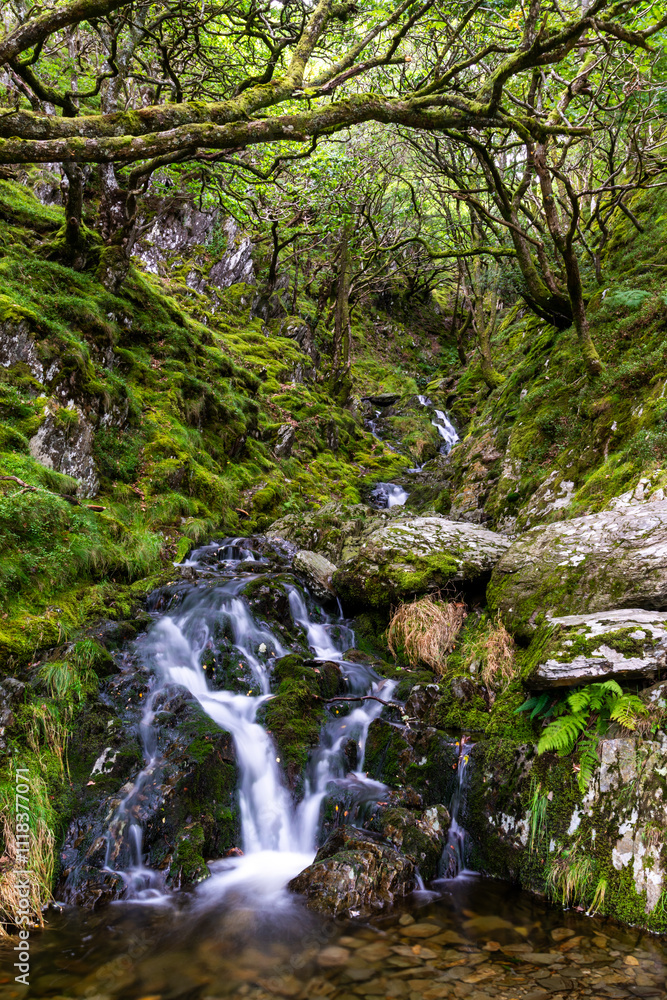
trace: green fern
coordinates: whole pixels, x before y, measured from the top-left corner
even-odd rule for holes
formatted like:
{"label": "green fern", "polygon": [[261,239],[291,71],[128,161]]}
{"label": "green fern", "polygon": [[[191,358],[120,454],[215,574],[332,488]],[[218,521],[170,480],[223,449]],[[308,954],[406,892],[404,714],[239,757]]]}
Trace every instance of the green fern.
{"label": "green fern", "polygon": [[[556,717],[543,731],[538,743],[538,753],[555,752],[562,756],[568,756],[579,746],[580,758],[576,769],[579,788],[584,793],[598,765],[597,749],[600,737],[607,729],[610,722],[615,722],[629,731],[634,731],[648,714],[647,708],[636,695],[625,693],[616,681],[609,680],[591,684],[574,691],[564,700],[553,704],[551,710]],[[535,696],[524,704],[520,710],[531,710],[540,713],[545,705],[544,696]]]}
{"label": "green fern", "polygon": [[579,760],[579,770],[577,774],[577,781],[580,791],[584,793],[591,780],[599,762],[598,754],[599,734],[590,734],[583,742],[580,746],[581,752]]}
{"label": "green fern", "polygon": [[538,753],[555,752],[562,756],[571,753],[581,732],[585,729],[588,719],[588,713],[583,713],[564,715],[550,723],[543,732],[538,743]]}
{"label": "green fern", "polygon": [[625,728],[631,731],[635,730],[641,718],[648,716],[648,711],[646,707],[636,695],[625,694],[610,708],[610,719],[617,722]]}

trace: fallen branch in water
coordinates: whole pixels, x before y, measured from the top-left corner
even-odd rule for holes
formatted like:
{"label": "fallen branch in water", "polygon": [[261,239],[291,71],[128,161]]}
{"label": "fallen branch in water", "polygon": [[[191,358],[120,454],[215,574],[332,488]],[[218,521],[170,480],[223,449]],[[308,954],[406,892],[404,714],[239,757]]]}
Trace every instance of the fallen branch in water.
{"label": "fallen branch in water", "polygon": [[324,698],[318,695],[314,695],[315,698],[326,703],[339,702],[358,702],[372,700],[376,701],[385,706],[395,708],[401,709],[404,707],[401,704],[384,700],[374,695],[356,696],[345,696],[329,698]]}

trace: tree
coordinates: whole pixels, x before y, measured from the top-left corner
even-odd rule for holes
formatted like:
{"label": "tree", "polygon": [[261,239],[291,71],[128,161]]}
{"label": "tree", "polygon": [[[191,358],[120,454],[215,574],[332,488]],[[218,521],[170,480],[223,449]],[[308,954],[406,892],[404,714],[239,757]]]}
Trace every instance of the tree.
{"label": "tree", "polygon": [[[8,105],[0,118],[0,163],[101,164],[112,189],[115,177],[107,169],[134,165],[118,198],[124,209],[101,260],[100,277],[113,289],[123,278],[136,226],[136,202],[155,169],[176,161],[195,160],[275,142],[293,151],[317,138],[369,121],[431,133],[445,131],[451,141],[482,151],[497,133],[531,151],[524,185],[537,170],[545,204],[549,203],[549,150],[556,140],[574,141],[591,135],[590,121],[572,124],[546,85],[546,72],[558,73],[566,108],[584,93],[580,52],[594,67],[612,45],[631,51],[647,49],[649,39],[667,23],[659,4],[641,8],[636,0],[614,3],[596,0],[586,9],[567,12],[554,0],[531,0],[530,7],[510,6],[504,21],[495,7],[473,2],[369,2],[228,0],[203,6],[193,0],[165,0],[161,3],[100,0],[48,1],[51,8],[31,18],[15,11],[6,16],[7,31],[0,43],[0,65],[7,68]],[[563,310],[562,322],[575,320],[590,370],[595,368],[577,295],[576,257],[565,219],[549,211],[549,234],[567,271],[566,288],[549,286],[549,274],[533,265],[541,250],[511,203],[500,210],[503,228],[509,233],[534,306],[552,319]],[[62,42],[65,32],[77,31],[76,56],[63,74]],[[63,88],[68,75],[77,85]]]}

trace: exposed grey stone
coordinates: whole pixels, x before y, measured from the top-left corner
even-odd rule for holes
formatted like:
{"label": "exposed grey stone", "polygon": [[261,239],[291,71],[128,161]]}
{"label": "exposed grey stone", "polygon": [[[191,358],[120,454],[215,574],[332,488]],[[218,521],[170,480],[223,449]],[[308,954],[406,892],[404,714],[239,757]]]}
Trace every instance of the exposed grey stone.
{"label": "exposed grey stone", "polygon": [[[252,246],[249,237],[241,231],[234,219],[222,217],[217,209],[209,212],[197,210],[190,201],[174,201],[170,203],[155,198],[150,203],[156,212],[155,220],[138,243],[134,253],[151,273],[160,273],[174,257],[183,256],[194,250],[192,270],[187,275],[187,285],[202,293],[209,286],[222,289],[239,282],[251,284],[255,281],[252,258]],[[206,247],[214,233],[221,235],[224,248]],[[211,255],[219,257],[208,268]],[[202,267],[208,267],[207,274],[203,272]]]}
{"label": "exposed grey stone", "polygon": [[509,545],[509,541],[499,534],[468,522],[454,522],[437,516],[411,517],[398,507],[399,514],[388,513],[370,521],[367,528],[360,535],[349,540],[343,549],[340,565],[334,576],[334,585],[341,596],[379,606],[417,594],[439,589],[449,583],[468,584],[489,574]]}
{"label": "exposed grey stone", "polygon": [[499,610],[516,631],[528,635],[533,631],[540,612],[561,615],[577,612],[591,613],[612,608],[641,608],[661,610],[667,607],[667,500],[659,499],[649,503],[626,503],[598,513],[533,528],[515,540],[494,569],[488,595],[492,607]]}
{"label": "exposed grey stone", "polygon": [[8,323],[0,324],[0,366],[9,367],[21,362],[26,364],[35,378],[41,382],[44,377],[44,368],[38,356],[35,341],[31,333],[27,322],[22,321],[17,323]]}
{"label": "exposed grey stone", "polygon": [[[570,686],[602,679],[653,678],[667,662],[667,614],[639,609],[621,610],[593,614],[550,618],[549,623],[540,629],[534,640],[536,648],[544,648],[546,655],[536,666],[525,682],[529,687],[542,688]],[[544,642],[544,630],[550,632],[548,640]],[[582,643],[586,644],[586,651],[581,651]]]}
{"label": "exposed grey stone", "polygon": [[332,579],[336,566],[323,555],[307,550],[300,550],[294,555],[293,565],[296,571],[301,573],[307,578],[308,584],[314,596],[319,599],[324,600],[332,598],[334,594]]}
{"label": "exposed grey stone", "polygon": [[6,749],[5,732],[14,723],[14,717],[13,710],[23,699],[26,685],[16,679],[11,677],[6,677],[0,684],[0,750]]}
{"label": "exposed grey stone", "polygon": [[296,434],[294,427],[290,424],[283,424],[278,429],[276,445],[274,447],[274,452],[277,458],[290,457]]}
{"label": "exposed grey stone", "polygon": [[466,703],[470,701],[474,698],[476,691],[476,686],[469,678],[458,676],[452,679],[451,684],[451,691],[454,698],[459,702]]}
{"label": "exposed grey stone", "polygon": [[[93,428],[80,408],[70,401],[67,407],[48,410],[45,419],[29,443],[31,455],[45,466],[78,479],[81,485],[79,494],[89,498],[97,493],[99,483],[92,452],[94,436]],[[68,420],[62,420],[59,416],[59,410],[67,410]]]}

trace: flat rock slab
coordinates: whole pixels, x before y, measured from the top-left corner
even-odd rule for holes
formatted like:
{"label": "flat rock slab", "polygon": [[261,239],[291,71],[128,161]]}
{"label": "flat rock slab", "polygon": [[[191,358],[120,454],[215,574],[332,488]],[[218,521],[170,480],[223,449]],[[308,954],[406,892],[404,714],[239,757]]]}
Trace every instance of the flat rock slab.
{"label": "flat rock slab", "polygon": [[531,644],[533,667],[525,680],[526,686],[536,689],[571,686],[606,679],[654,678],[667,662],[667,614],[639,609],[622,609],[592,614],[550,618],[541,626]]}
{"label": "flat rock slab", "polygon": [[605,611],[610,608],[640,608],[661,610],[667,607],[667,499],[655,502],[633,504],[531,529],[515,541],[495,566],[488,592],[489,604],[502,612],[505,620],[515,633],[527,637],[532,634],[540,618],[547,613],[558,616]]}
{"label": "flat rock slab", "polygon": [[501,535],[475,524],[451,521],[436,516],[424,517],[402,517],[372,520],[360,534],[349,539],[343,550],[338,570],[333,575],[334,587],[342,598],[372,606],[381,606],[441,588],[451,582],[466,584],[484,580],[509,546],[509,541]]}

